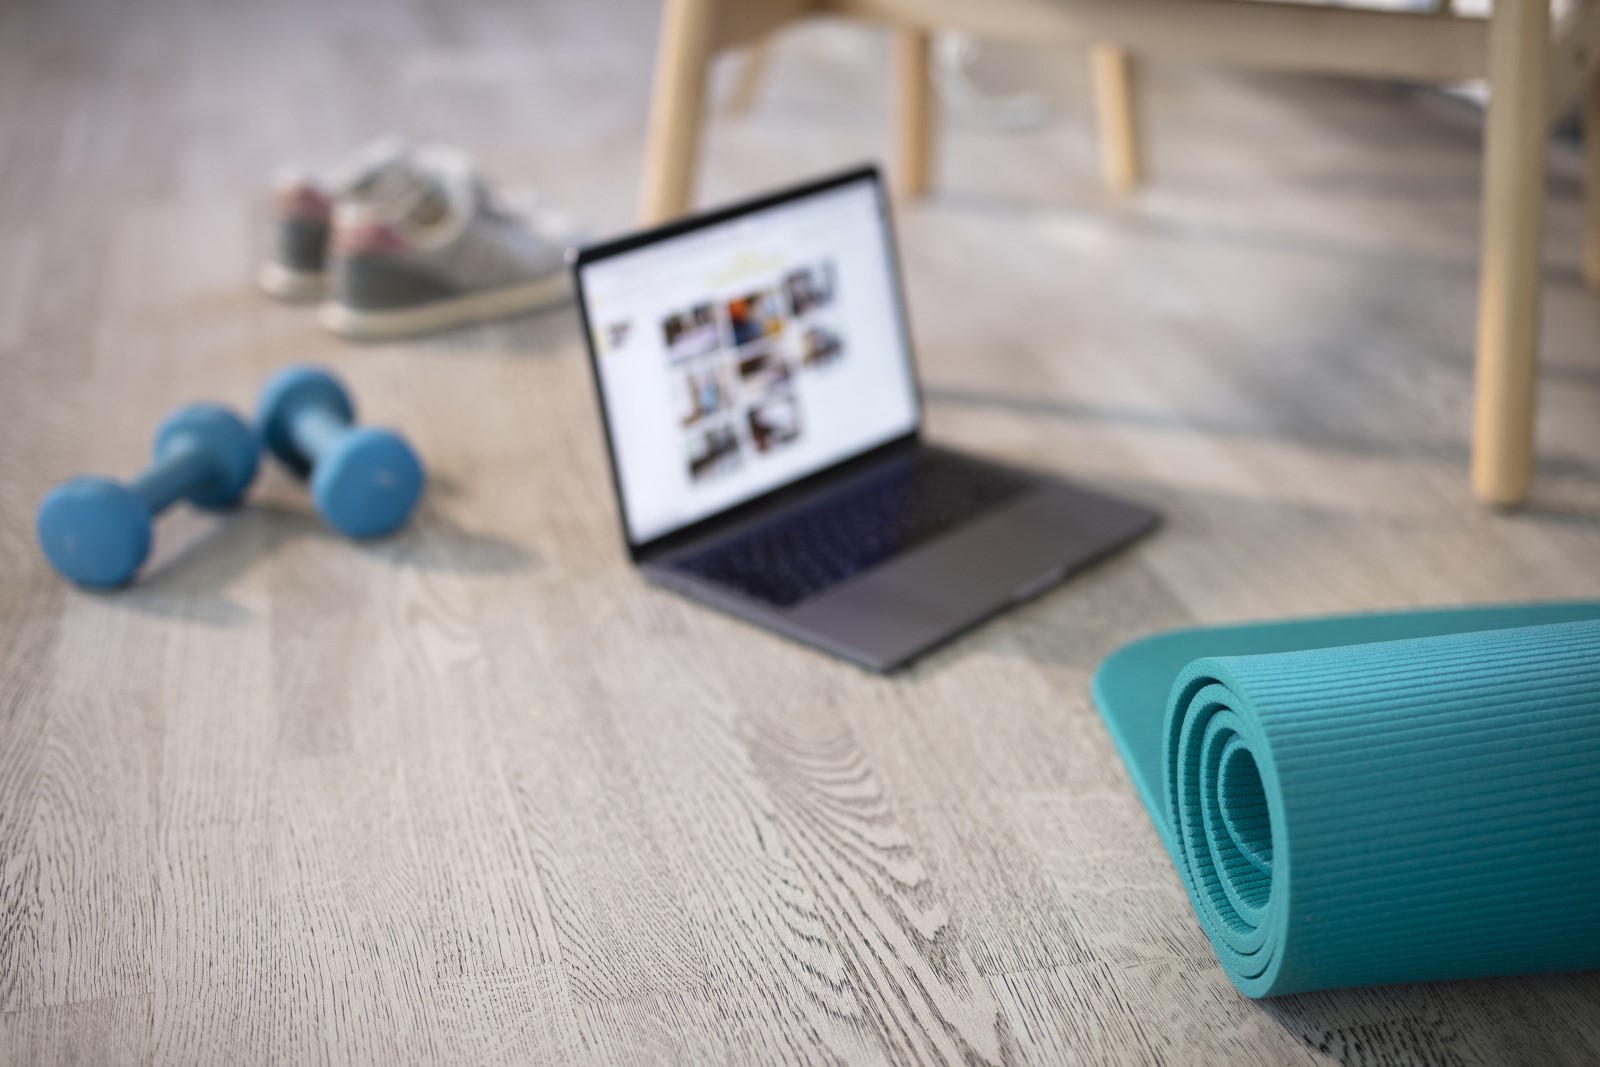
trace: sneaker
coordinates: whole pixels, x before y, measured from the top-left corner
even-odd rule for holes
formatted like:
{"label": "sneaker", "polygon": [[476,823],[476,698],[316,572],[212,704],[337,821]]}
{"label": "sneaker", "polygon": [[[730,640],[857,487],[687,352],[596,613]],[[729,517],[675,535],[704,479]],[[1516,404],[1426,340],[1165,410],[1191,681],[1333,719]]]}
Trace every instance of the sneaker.
{"label": "sneaker", "polygon": [[290,170],[279,175],[274,184],[273,211],[277,233],[276,257],[261,264],[257,277],[260,287],[269,294],[289,302],[319,301],[325,294],[325,268],[334,204],[339,201],[376,202],[403,192],[413,161],[413,148],[401,138],[388,137],[368,145],[326,182],[308,173]]}
{"label": "sneaker", "polygon": [[548,211],[511,211],[492,198],[464,155],[441,147],[418,152],[406,192],[377,201],[340,201],[335,206],[329,268],[331,295],[320,311],[321,322],[335,334],[356,339],[382,339],[432,332],[464,324],[526,313],[564,302],[572,296],[563,258],[576,233],[569,223]]}

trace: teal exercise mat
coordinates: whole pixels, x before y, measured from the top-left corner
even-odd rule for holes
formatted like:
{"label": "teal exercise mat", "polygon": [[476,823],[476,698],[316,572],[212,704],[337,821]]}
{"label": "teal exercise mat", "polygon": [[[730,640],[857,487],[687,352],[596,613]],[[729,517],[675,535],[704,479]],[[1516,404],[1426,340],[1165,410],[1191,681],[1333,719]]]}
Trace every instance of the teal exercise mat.
{"label": "teal exercise mat", "polygon": [[1226,973],[1241,991],[1254,997],[1356,985],[1600,968],[1600,601],[1410,612],[1184,630],[1145,638],[1111,654],[1096,674],[1093,694]]}

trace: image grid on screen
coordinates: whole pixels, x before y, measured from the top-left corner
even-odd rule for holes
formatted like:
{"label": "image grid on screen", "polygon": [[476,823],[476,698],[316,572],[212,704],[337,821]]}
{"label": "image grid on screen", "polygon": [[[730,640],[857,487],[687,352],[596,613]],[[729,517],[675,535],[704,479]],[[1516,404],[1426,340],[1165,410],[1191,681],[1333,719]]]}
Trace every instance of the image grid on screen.
{"label": "image grid on screen", "polygon": [[908,431],[915,423],[915,401],[898,314],[887,238],[875,189],[869,185],[663,243],[590,269],[585,288],[595,332],[605,402],[630,532],[637,541],[681,526]]}

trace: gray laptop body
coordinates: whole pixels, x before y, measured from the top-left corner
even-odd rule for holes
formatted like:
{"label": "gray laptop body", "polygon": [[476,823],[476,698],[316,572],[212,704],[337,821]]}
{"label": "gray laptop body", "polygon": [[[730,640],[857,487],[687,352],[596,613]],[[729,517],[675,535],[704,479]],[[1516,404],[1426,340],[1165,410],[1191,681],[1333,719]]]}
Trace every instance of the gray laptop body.
{"label": "gray laptop body", "polygon": [[[883,196],[876,170],[864,168],[575,252],[573,267],[630,554],[650,581],[878,672],[892,670],[1011,605],[1031,598],[1158,526],[1155,512],[1071,484],[1048,474],[1018,469],[927,444],[921,438],[920,404],[907,433],[800,477],[660,536],[640,540],[629,531],[625,481],[619,468],[619,442],[600,367],[600,324],[585,292],[585,267],[607,259],[866,181]],[[749,425],[765,433],[756,439],[771,447],[773,429],[752,415]],[[885,240],[893,263],[885,200]],[[896,265],[893,300],[901,301]]]}

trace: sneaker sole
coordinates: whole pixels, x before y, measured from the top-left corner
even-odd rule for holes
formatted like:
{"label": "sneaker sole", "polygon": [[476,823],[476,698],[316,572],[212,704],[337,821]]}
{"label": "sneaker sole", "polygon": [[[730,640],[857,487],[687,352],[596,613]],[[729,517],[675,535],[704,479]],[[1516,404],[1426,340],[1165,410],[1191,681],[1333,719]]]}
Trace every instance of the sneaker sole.
{"label": "sneaker sole", "polygon": [[556,305],[572,299],[571,283],[564,271],[535,282],[471,293],[410,307],[376,310],[357,309],[335,302],[324,303],[319,310],[319,319],[324,327],[342,337],[358,340],[389,339],[437,332],[454,327],[524,314]]}
{"label": "sneaker sole", "polygon": [[259,287],[274,298],[293,303],[304,303],[318,300],[324,295],[325,283],[323,272],[301,272],[292,270],[275,261],[269,261],[262,264],[256,277]]}

